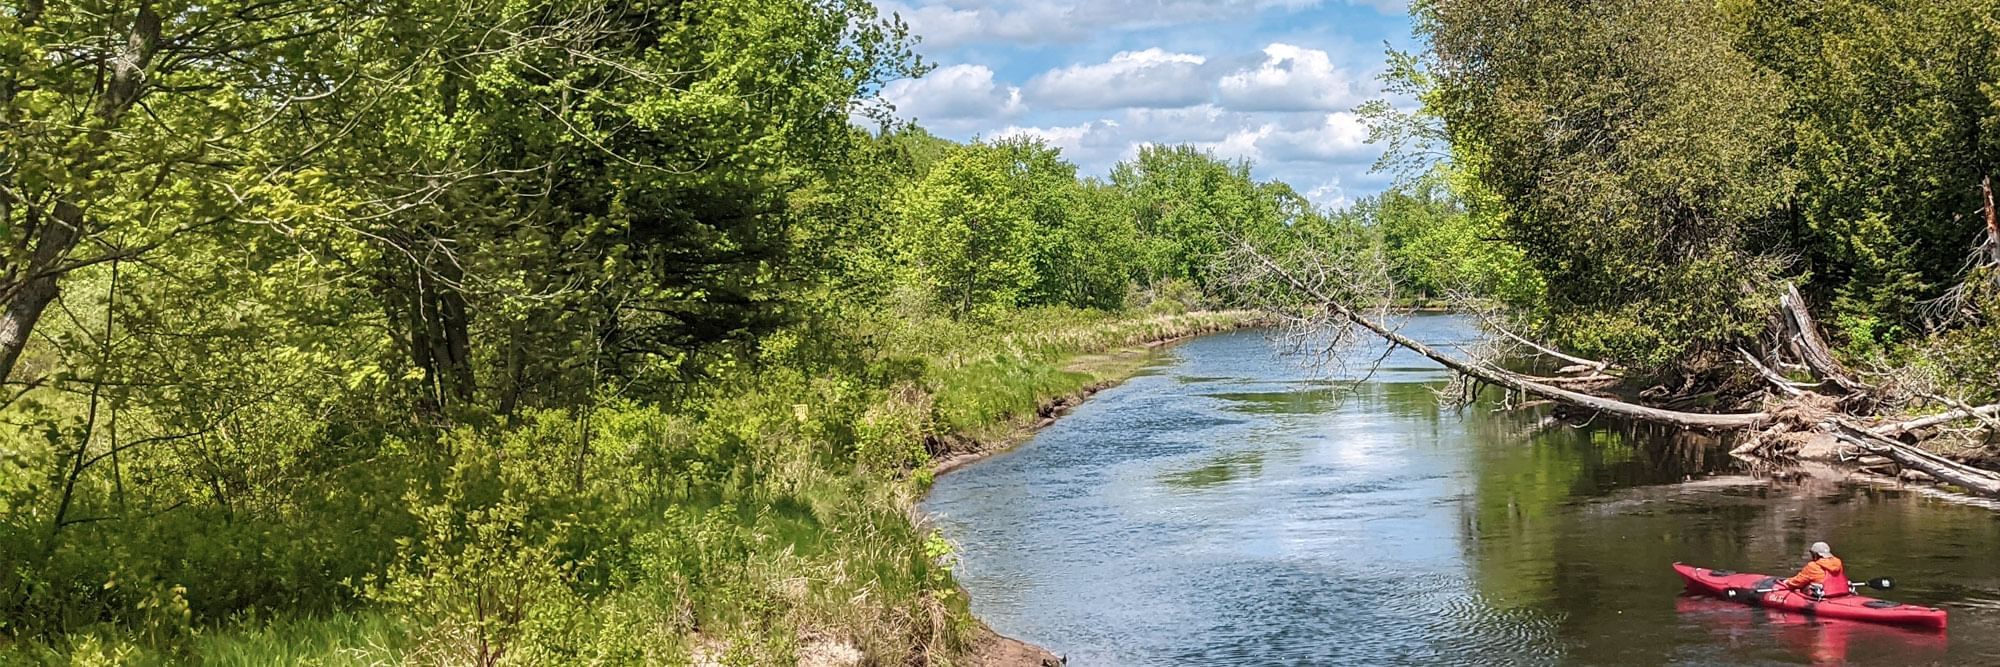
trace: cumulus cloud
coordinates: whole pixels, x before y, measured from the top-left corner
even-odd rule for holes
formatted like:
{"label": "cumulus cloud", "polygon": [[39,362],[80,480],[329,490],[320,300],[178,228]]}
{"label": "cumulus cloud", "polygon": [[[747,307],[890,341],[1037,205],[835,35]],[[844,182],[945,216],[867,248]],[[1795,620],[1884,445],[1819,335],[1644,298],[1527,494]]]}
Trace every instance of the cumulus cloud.
{"label": "cumulus cloud", "polygon": [[1253,128],[1242,129],[1231,132],[1220,141],[1210,142],[1194,142],[1196,146],[1204,149],[1226,160],[1247,160],[1253,162],[1261,162],[1265,159],[1259,146],[1276,132],[1276,127],[1271,124],[1264,124]]}
{"label": "cumulus cloud", "polygon": [[1020,88],[995,82],[993,70],[983,65],[960,64],[937,69],[921,78],[894,81],[883,88],[882,97],[896,107],[899,116],[920,121],[934,120],[1001,119],[1013,117],[1024,110]]}
{"label": "cumulus cloud", "polygon": [[1259,124],[1251,115],[1227,110],[1211,103],[1176,109],[1133,109],[1125,111],[1122,125],[1136,136],[1153,137],[1167,143],[1220,141],[1232,132]]}
{"label": "cumulus cloud", "polygon": [[1347,4],[1369,6],[1381,13],[1390,15],[1407,13],[1410,5],[1409,0],[1349,0]]}
{"label": "cumulus cloud", "polygon": [[[1194,24],[1266,10],[1293,11],[1318,6],[1322,0],[887,0],[876,3],[882,12],[900,15],[929,48],[950,48],[977,43],[1002,42],[1016,44],[1078,41],[1109,31]],[[1396,0],[1366,0],[1371,4]]]}
{"label": "cumulus cloud", "polygon": [[1116,53],[1107,62],[1087,65],[1080,64],[1049,71],[1030,81],[1026,87],[1029,99],[1039,106],[1066,109],[1166,108],[1185,107],[1206,101],[1209,97],[1209,85],[1202,70],[1207,59],[1198,55],[1169,52],[1159,48]]}
{"label": "cumulus cloud", "polygon": [[1310,189],[1303,193],[1308,200],[1319,206],[1327,208],[1344,208],[1352,204],[1352,200],[1348,197],[1339,177],[1333,177]]}
{"label": "cumulus cloud", "polygon": [[[1030,137],[1059,149],[1085,176],[1101,176],[1148,145],[1189,144],[1227,160],[1249,160],[1258,178],[1286,181],[1319,206],[1349,206],[1355,199],[1385,187],[1387,176],[1370,173],[1380,147],[1366,144],[1367,130],[1351,108],[1382,93],[1370,74],[1382,64],[1351,48],[1349,36],[1331,36],[1326,42],[1274,41],[1262,34],[1274,23],[1256,10],[1284,11],[1322,4],[1344,5],[1326,11],[1349,16],[1371,12],[1363,4],[1389,14],[1404,11],[1406,0],[881,0],[877,6],[900,13],[925,40],[922,51],[949,64],[919,80],[894,82],[883,89],[883,98],[897,106],[897,115],[953,139]],[[1118,46],[1104,49],[1046,45],[1071,39]]]}
{"label": "cumulus cloud", "polygon": [[1266,57],[1260,65],[1225,76],[1218,85],[1218,96],[1224,106],[1242,111],[1330,111],[1351,108],[1365,99],[1366,92],[1348,70],[1335,65],[1327,51],[1274,42],[1263,50]]}
{"label": "cumulus cloud", "polygon": [[1367,143],[1368,131],[1362,120],[1354,113],[1343,111],[1325,114],[1319,124],[1301,129],[1269,133],[1260,139],[1258,146],[1261,155],[1277,161],[1360,162],[1373,160],[1378,150]]}
{"label": "cumulus cloud", "polygon": [[1036,127],[1008,126],[989,135],[988,139],[1030,138],[1039,140],[1060,150],[1064,157],[1077,164],[1083,174],[1099,174],[1107,172],[1112,164],[1136,154],[1129,141],[1127,129],[1115,120],[1100,119],[1077,125]]}
{"label": "cumulus cloud", "polygon": [[1294,115],[1241,113],[1206,104],[1182,109],[1130,109],[1115,119],[1100,119],[1081,123],[1038,126],[1011,125],[986,136],[990,139],[1031,136],[1057,148],[1086,175],[1104,175],[1118,162],[1135,158],[1141,148],[1150,145],[1189,144],[1227,160],[1246,159],[1252,161],[1256,177],[1289,182],[1317,206],[1337,208],[1352,205],[1358,192],[1372,192],[1386,186],[1386,177],[1368,171],[1375,152],[1360,139],[1358,119],[1347,113]]}

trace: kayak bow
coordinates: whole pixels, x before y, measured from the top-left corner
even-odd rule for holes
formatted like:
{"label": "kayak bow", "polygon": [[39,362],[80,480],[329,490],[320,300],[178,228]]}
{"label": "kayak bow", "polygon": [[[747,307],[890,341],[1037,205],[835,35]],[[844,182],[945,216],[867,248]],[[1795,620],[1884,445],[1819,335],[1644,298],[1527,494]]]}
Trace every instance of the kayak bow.
{"label": "kayak bow", "polygon": [[[1838,618],[1896,625],[1944,629],[1947,623],[1947,613],[1941,609],[1912,605],[1854,594],[1815,599],[1804,592],[1785,589],[1778,586],[1779,578],[1765,575],[1695,567],[1675,562],[1673,568],[1684,579],[1687,591],[1711,596],[1729,598],[1732,590],[1748,595],[1746,601],[1753,605],[1831,618]],[[1774,589],[1760,594],[1754,591]]]}

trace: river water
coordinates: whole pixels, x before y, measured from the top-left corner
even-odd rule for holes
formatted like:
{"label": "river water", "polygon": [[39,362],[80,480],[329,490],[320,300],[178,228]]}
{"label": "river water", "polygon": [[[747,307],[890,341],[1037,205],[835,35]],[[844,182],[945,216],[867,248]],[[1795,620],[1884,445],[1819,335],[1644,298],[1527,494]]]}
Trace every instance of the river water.
{"label": "river water", "polygon": [[[1440,408],[1434,392],[1448,377],[1431,361],[1399,350],[1359,385],[1303,365],[1260,331],[1202,337],[1159,353],[1149,371],[1097,396],[1017,450],[940,478],[923,508],[960,551],[957,572],[978,614],[999,631],[1066,654],[1072,665],[1366,665],[1397,664],[1638,665],[1895,664],[2000,665],[2000,512],[1922,491],[1854,482],[1776,481],[1735,470],[1720,446],[1696,437],[1637,433],[1609,423],[1539,429],[1536,412]],[[1832,543],[1857,578],[1896,577],[1898,588],[1881,597],[1948,608],[1949,634],[1802,618],[1683,595],[1671,562],[1790,575],[1806,545],[1821,538]],[[1460,318],[1414,316],[1403,331],[1431,343],[1470,343],[1478,331]],[[1361,368],[1383,352],[1378,348],[1354,352]]]}

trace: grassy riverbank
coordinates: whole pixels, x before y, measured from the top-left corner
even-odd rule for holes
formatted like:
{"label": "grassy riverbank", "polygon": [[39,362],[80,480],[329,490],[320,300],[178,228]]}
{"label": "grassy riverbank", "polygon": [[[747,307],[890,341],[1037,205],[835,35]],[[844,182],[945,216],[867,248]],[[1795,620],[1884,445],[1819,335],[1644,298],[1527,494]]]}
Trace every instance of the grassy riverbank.
{"label": "grassy riverbank", "polygon": [[144,530],[94,531],[85,523],[49,559],[30,600],[52,624],[118,606],[133,623],[80,622],[0,650],[0,664],[162,664],[195,661],[208,665],[535,664],[961,664],[982,637],[951,577],[949,546],[912,519],[913,506],[929,484],[933,453],[989,449],[1038,424],[1051,400],[1124,378],[1139,366],[1122,350],[1253,322],[1245,312],[1108,315],[1045,308],[1021,313],[1006,326],[917,321],[839,331],[839,340],[792,331],[795,346],[767,345],[761,370],[713,380],[680,406],[613,404],[587,411],[536,412],[514,427],[460,428],[439,449],[389,448],[261,501],[287,507],[281,521],[178,512],[155,517]]}

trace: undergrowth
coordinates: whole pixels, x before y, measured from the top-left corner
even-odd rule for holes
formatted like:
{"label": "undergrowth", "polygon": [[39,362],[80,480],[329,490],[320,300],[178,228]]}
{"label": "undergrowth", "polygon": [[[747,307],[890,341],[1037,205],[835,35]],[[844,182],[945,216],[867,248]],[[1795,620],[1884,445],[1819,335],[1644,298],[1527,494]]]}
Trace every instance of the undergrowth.
{"label": "undergrowth", "polygon": [[1001,429],[1028,417],[1049,397],[1071,393],[1102,378],[1064,367],[1073,357],[1243,324],[1247,312],[1106,316],[1054,309],[1025,312],[1007,324],[910,323],[841,334],[871,341],[845,363],[803,362],[828,357],[809,331],[775,337],[753,367],[712,378],[670,405],[606,399],[593,409],[526,411],[510,425],[460,426],[424,443],[387,438],[328,469],[296,471],[293,484],[229,502],[101,522],[77,523],[52,536],[35,488],[9,491],[10,521],[0,528],[6,646],[0,646],[0,665],[101,664],[307,665],[792,664],[802,653],[835,651],[874,664],[954,664],[978,629],[949,572],[950,546],[914,519],[914,505],[930,481],[928,441]]}

